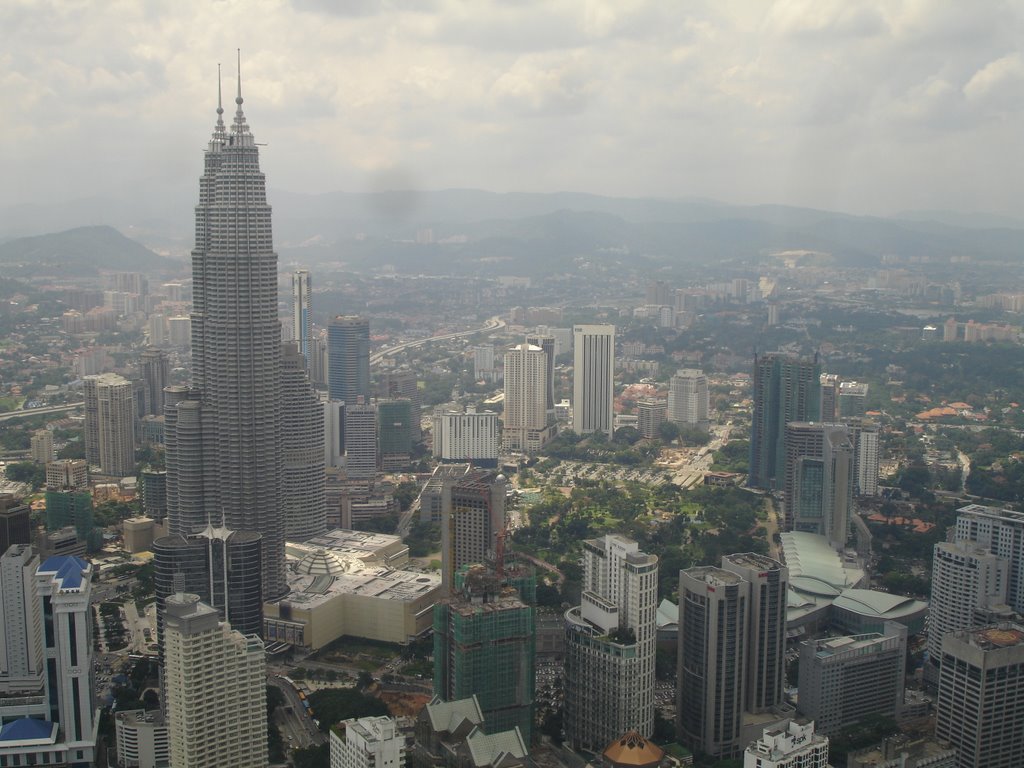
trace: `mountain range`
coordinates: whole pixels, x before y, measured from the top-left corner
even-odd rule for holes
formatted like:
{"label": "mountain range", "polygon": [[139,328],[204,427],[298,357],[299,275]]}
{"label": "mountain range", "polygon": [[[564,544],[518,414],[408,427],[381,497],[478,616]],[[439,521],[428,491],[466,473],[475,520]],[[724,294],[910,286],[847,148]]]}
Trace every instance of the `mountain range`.
{"label": "mountain range", "polygon": [[[870,217],[779,205],[737,206],[704,199],[679,200],[608,197],[578,193],[502,193],[456,189],[443,191],[301,194],[272,189],[268,196],[274,208],[274,237],[282,262],[315,266],[328,263],[362,271],[388,264],[397,270],[434,273],[549,274],[571,272],[579,262],[629,262],[639,267],[759,259],[772,252],[800,250],[817,252],[838,266],[874,266],[886,256],[944,258],[967,255],[981,260],[1018,261],[1024,253],[1024,223],[1012,218],[936,211],[903,213],[900,218]],[[0,210],[0,238],[16,238],[0,245],[0,268],[6,276],[21,276],[7,265],[36,263],[48,269],[164,269],[172,264],[138,243],[175,257],[180,270],[191,245],[191,200],[157,208],[140,198],[132,201],[91,200],[60,206],[20,206]],[[118,240],[108,227],[81,227],[46,238],[16,236],[102,220],[134,238]],[[82,264],[73,268],[73,254],[80,253]]]}
{"label": "mountain range", "polygon": [[173,260],[158,255],[137,241],[126,237],[112,226],[91,226],[75,228],[61,232],[14,239],[0,244],[0,278],[49,276],[74,277],[98,275],[101,270],[153,273],[180,270],[180,265]]}

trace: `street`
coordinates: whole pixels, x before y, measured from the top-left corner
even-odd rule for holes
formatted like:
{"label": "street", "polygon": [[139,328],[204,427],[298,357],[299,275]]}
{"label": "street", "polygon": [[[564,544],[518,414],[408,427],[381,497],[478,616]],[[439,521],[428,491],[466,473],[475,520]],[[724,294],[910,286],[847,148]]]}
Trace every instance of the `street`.
{"label": "street", "polygon": [[[328,737],[319,730],[304,708],[295,688],[281,677],[268,672],[267,682],[282,692],[285,698],[285,704],[277,709],[275,720],[280,728],[282,737],[289,749],[296,748],[302,748],[327,743]],[[286,711],[289,707],[291,712]]]}

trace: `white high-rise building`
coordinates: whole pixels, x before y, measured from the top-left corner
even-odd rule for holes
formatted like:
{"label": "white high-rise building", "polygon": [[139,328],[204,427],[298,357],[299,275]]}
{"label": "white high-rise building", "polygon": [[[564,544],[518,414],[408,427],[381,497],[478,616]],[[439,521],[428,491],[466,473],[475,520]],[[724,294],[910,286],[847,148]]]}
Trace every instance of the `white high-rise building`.
{"label": "white high-rise building", "polygon": [[829,741],[827,737],[815,733],[814,722],[802,724],[790,720],[785,728],[765,728],[761,738],[747,747],[744,753],[743,768],[829,768]]}
{"label": "white high-rise building", "polygon": [[699,369],[681,369],[671,377],[668,398],[668,420],[679,425],[697,425],[706,424],[709,419],[709,393],[707,376]]}
{"label": "white high-rise building", "polygon": [[346,403],[344,410],[344,433],[345,467],[349,479],[369,479],[375,476],[377,468],[377,450],[378,446],[377,423],[377,407],[371,404],[358,404],[354,405]]}
{"label": "white high-rise building", "polygon": [[33,462],[45,464],[54,460],[54,449],[53,432],[48,429],[40,429],[33,434],[30,441],[30,455]]}
{"label": "white high-rise building", "polygon": [[549,434],[547,416],[547,359],[543,350],[539,347],[524,343],[518,345],[504,355],[504,425],[502,441],[504,449],[508,451],[529,452],[536,451],[546,443]]}
{"label": "white high-rise building", "polygon": [[167,318],[167,324],[168,334],[167,338],[170,345],[176,347],[189,347],[192,339],[191,316],[172,316]]}
{"label": "white high-rise building", "polygon": [[298,344],[298,350],[305,360],[305,367],[308,371],[311,351],[310,346],[312,336],[311,277],[309,270],[301,269],[292,273],[292,314],[291,323],[292,337]]}
{"label": "white high-rise building", "polygon": [[986,623],[991,618],[1011,611],[1006,604],[1008,581],[1008,561],[992,553],[985,547],[971,541],[941,542],[934,545],[929,608],[928,661],[923,669],[928,682],[937,683],[943,638],[946,633],[966,629]]}
{"label": "white high-rise building", "polygon": [[653,733],[654,707],[658,557],[640,551],[637,542],[616,535],[607,535],[603,538],[584,541],[584,580],[580,606],[566,611],[565,732],[573,748],[599,752],[613,740],[633,730],[648,738]]}
{"label": "white high-rise building", "polygon": [[406,750],[405,735],[398,730],[397,723],[394,719],[386,716],[355,718],[342,721],[340,725],[344,727],[344,737],[339,736],[333,728],[330,735],[330,768],[403,768],[405,764]]}
{"label": "white high-rise building", "polygon": [[856,451],[855,461],[856,467],[856,481],[855,492],[861,496],[873,496],[878,494],[879,462],[879,436],[877,424],[869,423],[851,424],[854,431]]}
{"label": "white high-rise building", "polygon": [[[37,692],[42,689],[44,669],[42,620],[41,612],[36,609],[35,571],[39,564],[38,558],[29,544],[16,544],[0,557],[0,698],[12,696],[16,692]],[[5,707],[0,703],[0,722],[5,719]]]}
{"label": "white high-rise building", "polygon": [[254,635],[245,637],[221,620],[215,609],[201,602],[198,596],[178,593],[167,598],[164,625],[164,665],[163,674],[172,766],[176,768],[265,768],[267,764],[265,652],[262,641]]}
{"label": "white high-rise building", "polygon": [[29,575],[38,561],[27,545],[15,545],[0,560],[0,571],[4,578],[0,630],[4,646],[4,663],[10,665],[6,675],[0,675],[0,766],[53,765],[88,766],[94,763],[99,712],[95,704],[92,681],[92,614],[90,608],[92,565],[74,556],[49,557]]}
{"label": "white high-rise building", "polygon": [[164,768],[171,765],[168,727],[160,710],[141,710],[117,711],[114,716],[118,761],[118,765],[127,768]]}
{"label": "white high-rise building", "polygon": [[48,490],[85,489],[88,485],[88,466],[86,461],[81,459],[62,459],[48,462],[46,466],[46,486]]}
{"label": "white high-rise building", "polygon": [[972,504],[959,509],[954,538],[959,541],[972,541],[986,548],[994,554],[1006,560],[1008,564],[1007,604],[1019,613],[1024,614],[1024,512]]}
{"label": "white high-rise building", "polygon": [[555,402],[554,398],[555,386],[555,359],[557,355],[556,350],[557,343],[553,335],[533,333],[527,335],[525,343],[541,348],[545,355],[546,363],[546,376],[547,386],[546,405],[549,422],[553,422]]}
{"label": "white high-rise building", "polygon": [[472,347],[473,356],[474,376],[475,380],[492,380],[494,375],[495,361],[495,356],[494,347],[490,344],[480,345]]}
{"label": "white high-rise building", "polygon": [[498,415],[490,411],[477,412],[474,407],[467,407],[466,412],[439,407],[434,412],[432,421],[433,425],[432,448],[434,457],[444,462],[470,462],[483,466],[495,466],[497,461],[500,447],[500,432]]}
{"label": "white high-rise building", "polygon": [[606,324],[596,325],[575,325],[573,331],[574,339],[573,406],[572,428],[579,436],[603,431],[610,440],[613,436],[614,399],[615,326]]}
{"label": "white high-rise building", "polygon": [[642,398],[637,403],[637,429],[642,437],[649,439],[658,437],[661,425],[666,421],[667,408],[665,400],[657,398]]}
{"label": "white high-rise building", "polygon": [[148,329],[148,343],[152,346],[161,347],[167,344],[169,340],[168,333],[167,319],[163,313],[154,313],[149,316],[147,325]]}
{"label": "white high-rise building", "polygon": [[85,419],[84,428],[84,438],[86,458],[90,466],[98,467],[102,474],[121,477],[133,474],[135,469],[134,428],[137,410],[132,382],[116,374],[105,373],[84,378]]}

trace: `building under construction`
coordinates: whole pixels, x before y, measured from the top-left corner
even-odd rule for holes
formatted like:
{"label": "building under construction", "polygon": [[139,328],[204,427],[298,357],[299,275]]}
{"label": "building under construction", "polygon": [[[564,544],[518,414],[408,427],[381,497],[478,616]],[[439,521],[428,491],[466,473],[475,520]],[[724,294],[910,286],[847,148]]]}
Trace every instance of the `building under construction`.
{"label": "building under construction", "polygon": [[516,587],[509,584],[502,568],[496,570],[478,564],[461,567],[456,573],[453,595],[434,606],[434,693],[448,702],[476,695],[490,731],[499,732],[518,727],[525,743],[529,744],[532,736],[534,690],[535,608],[522,600]]}

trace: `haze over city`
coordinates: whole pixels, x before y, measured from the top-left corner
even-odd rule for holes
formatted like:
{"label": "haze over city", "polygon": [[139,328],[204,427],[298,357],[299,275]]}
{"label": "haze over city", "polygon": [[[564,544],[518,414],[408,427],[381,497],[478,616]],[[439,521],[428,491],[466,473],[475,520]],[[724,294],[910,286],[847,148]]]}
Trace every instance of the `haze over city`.
{"label": "haze over city", "polygon": [[1018,148],[1024,110],[1023,9],[1015,3],[866,2],[684,3],[632,2],[454,3],[455,2],[209,2],[97,4],[5,3],[0,10],[6,41],[0,90],[6,114],[0,129],[0,161],[9,180],[0,191],[0,205],[47,204],[84,198],[139,198],[155,208],[189,200],[196,172],[195,153],[216,107],[216,64],[222,61],[228,93],[234,90],[236,46],[243,48],[243,83],[272,189],[295,192],[465,188],[529,192],[574,191],[617,196],[700,197],[742,204],[782,204],[884,216],[910,210],[942,209],[1016,216],[1024,184],[1024,155]]}
{"label": "haze over city", "polygon": [[101,4],[15,0],[2,5],[0,242],[0,765],[238,768],[1009,768],[1024,765],[1024,216],[1023,212],[1024,4],[915,2],[457,2],[453,0],[295,0]]}

